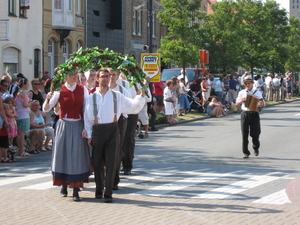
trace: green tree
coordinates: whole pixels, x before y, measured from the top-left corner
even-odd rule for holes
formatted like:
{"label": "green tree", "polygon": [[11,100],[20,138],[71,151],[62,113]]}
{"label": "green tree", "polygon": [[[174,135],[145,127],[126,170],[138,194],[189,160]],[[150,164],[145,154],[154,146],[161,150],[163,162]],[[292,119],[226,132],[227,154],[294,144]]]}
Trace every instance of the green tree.
{"label": "green tree", "polygon": [[236,15],[242,23],[241,27],[238,29],[242,32],[240,34],[243,38],[243,43],[241,46],[241,52],[243,59],[242,66],[246,68],[250,68],[253,75],[254,68],[263,68],[267,63],[269,55],[270,45],[268,41],[268,35],[267,29],[271,26],[269,26],[271,18],[264,10],[264,6],[261,1],[247,0],[237,0],[238,9]]}
{"label": "green tree", "polygon": [[199,52],[198,52],[201,40],[199,37],[201,33],[199,21],[204,18],[205,12],[200,11],[201,7],[201,0],[162,0],[161,3],[165,8],[165,10],[160,12],[158,16],[162,24],[168,28],[168,32],[166,36],[161,39],[161,47],[158,52],[162,54],[162,59],[166,64],[173,63],[183,68],[185,74],[185,69],[190,65],[194,65],[198,64],[199,60]]}
{"label": "green tree", "polygon": [[267,56],[267,62],[264,67],[273,73],[278,72],[284,72],[284,65],[287,60],[288,56],[288,50],[287,46],[289,31],[287,12],[283,9],[279,9],[279,4],[274,1],[267,1],[264,6],[266,14],[270,16],[270,21],[267,27],[265,27],[265,31],[268,37],[269,49]]}
{"label": "green tree", "polygon": [[236,15],[237,7],[238,7],[237,3],[231,0],[225,0],[211,5],[213,13],[207,16],[204,26],[206,37],[206,41],[207,45],[202,47],[210,51],[210,60],[209,64],[210,70],[216,70],[220,68],[223,72],[234,69],[235,70],[237,66],[241,65],[241,57],[240,51],[243,40],[241,33],[240,27],[242,26],[242,22]]}
{"label": "green tree", "polygon": [[292,71],[300,71],[300,20],[297,18],[293,16],[290,18],[289,24],[290,22],[290,30],[288,40],[288,47],[287,45],[288,51],[288,57],[285,66],[286,70],[289,69]]}

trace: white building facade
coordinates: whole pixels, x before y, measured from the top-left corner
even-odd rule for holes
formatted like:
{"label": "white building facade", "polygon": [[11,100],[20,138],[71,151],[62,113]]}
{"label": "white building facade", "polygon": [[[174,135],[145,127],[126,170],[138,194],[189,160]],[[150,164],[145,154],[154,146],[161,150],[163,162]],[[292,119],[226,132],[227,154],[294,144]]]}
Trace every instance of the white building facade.
{"label": "white building facade", "polygon": [[4,72],[8,72],[10,75],[14,75],[18,73],[23,73],[30,81],[35,77],[40,77],[43,75],[42,68],[42,60],[43,18],[43,1],[39,0],[1,0],[0,5],[0,67],[1,77]]}

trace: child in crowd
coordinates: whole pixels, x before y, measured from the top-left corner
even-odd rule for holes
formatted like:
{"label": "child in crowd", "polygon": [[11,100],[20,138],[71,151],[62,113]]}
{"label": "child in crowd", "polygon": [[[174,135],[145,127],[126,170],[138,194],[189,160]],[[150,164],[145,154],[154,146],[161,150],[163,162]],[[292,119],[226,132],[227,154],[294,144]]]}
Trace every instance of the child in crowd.
{"label": "child in crowd", "polygon": [[13,98],[9,97],[2,102],[4,102],[3,106],[7,117],[7,120],[9,124],[8,130],[9,142],[9,148],[14,149],[18,148],[17,147],[12,145],[13,141],[14,138],[18,136],[18,131],[15,118],[18,118],[18,116],[15,110],[14,105],[15,107],[15,102]]}
{"label": "child in crowd", "polygon": [[5,123],[3,123],[2,128],[0,130],[0,159],[1,163],[13,162],[7,157],[8,146],[9,147],[8,135],[7,130],[5,126]]}

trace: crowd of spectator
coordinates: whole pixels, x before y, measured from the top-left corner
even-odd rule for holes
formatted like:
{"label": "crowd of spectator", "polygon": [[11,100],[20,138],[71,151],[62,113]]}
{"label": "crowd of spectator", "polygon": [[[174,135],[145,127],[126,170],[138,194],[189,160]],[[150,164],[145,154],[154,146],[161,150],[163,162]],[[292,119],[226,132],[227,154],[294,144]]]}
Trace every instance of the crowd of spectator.
{"label": "crowd of spectator", "polygon": [[[20,156],[26,157],[32,154],[37,154],[41,151],[51,150],[49,143],[53,136],[53,128],[48,126],[48,117],[41,109],[46,92],[47,84],[51,82],[47,76],[49,72],[45,71],[44,79],[40,78],[35,78],[30,82],[22,73],[12,77],[7,72],[2,76],[0,84],[0,93],[1,97],[0,104],[0,155],[0,162],[15,162],[14,155],[16,153]],[[31,89],[29,91],[30,85],[31,82]],[[26,144],[28,144],[28,148],[26,148]]]}
{"label": "crowd of spectator", "polygon": [[[154,105],[155,111],[166,115],[168,123],[173,124],[178,122],[178,116],[183,116],[190,107],[192,101],[187,99],[195,99],[200,102],[204,112],[208,115],[218,117],[227,116],[226,110],[231,110],[236,112],[240,111],[239,106],[236,106],[235,102],[238,95],[239,91],[245,89],[245,86],[242,81],[246,77],[251,75],[247,70],[242,76],[238,76],[238,74],[234,72],[231,74],[224,73],[221,77],[214,77],[214,74],[206,73],[197,79],[197,81],[190,83],[182,77],[182,73],[178,76],[171,77],[172,79],[165,82],[157,82],[153,83],[153,90],[155,106]],[[262,75],[254,75],[254,88],[260,91],[266,101],[282,101],[286,99],[290,99],[293,94],[298,94],[298,83],[293,80],[292,73],[289,71],[282,75],[268,73],[266,78]],[[193,94],[192,98],[187,98],[188,91]],[[212,114],[213,107],[217,107],[217,109]]]}

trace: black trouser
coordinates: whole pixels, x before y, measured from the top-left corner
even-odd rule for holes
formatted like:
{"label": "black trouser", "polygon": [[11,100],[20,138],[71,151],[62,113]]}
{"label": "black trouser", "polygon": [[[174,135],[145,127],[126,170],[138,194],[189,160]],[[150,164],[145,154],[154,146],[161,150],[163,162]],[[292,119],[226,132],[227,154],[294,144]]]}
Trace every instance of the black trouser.
{"label": "black trouser", "polygon": [[126,118],[121,115],[118,121],[118,125],[120,137],[120,144],[119,144],[117,160],[116,165],[116,169],[114,181],[114,185],[116,186],[118,185],[120,181],[119,172],[122,159],[124,156],[124,142],[125,134],[127,126],[127,118]]}
{"label": "black trouser", "polygon": [[124,170],[131,170],[133,166],[134,151],[135,145],[135,136],[134,136],[137,123],[138,119],[138,114],[130,114],[129,116],[128,114],[127,126],[124,142],[124,156],[122,161],[123,163]]}
{"label": "black trouser", "polygon": [[242,112],[241,117],[241,121],[242,141],[242,145],[243,153],[246,154],[250,155],[250,153],[248,149],[248,145],[249,141],[248,142],[249,131],[250,129],[250,135],[252,138],[253,148],[254,150],[258,150],[260,146],[259,137],[259,136],[261,132],[260,124],[260,120],[259,113],[257,112]]}
{"label": "black trouser", "polygon": [[[104,187],[104,178],[105,180],[105,192],[104,197],[112,197],[112,191],[115,174],[117,158],[118,156],[119,142],[119,138],[118,123],[110,123],[108,124],[93,125],[92,136],[92,143],[93,149],[92,149],[94,168],[96,188],[96,194],[102,194]],[[104,175],[105,171],[104,166],[106,169],[106,176]]]}
{"label": "black trouser", "polygon": [[156,114],[155,109],[154,111],[153,104],[151,108],[148,104],[147,113],[151,115],[151,117],[149,122],[150,128],[155,128]]}

